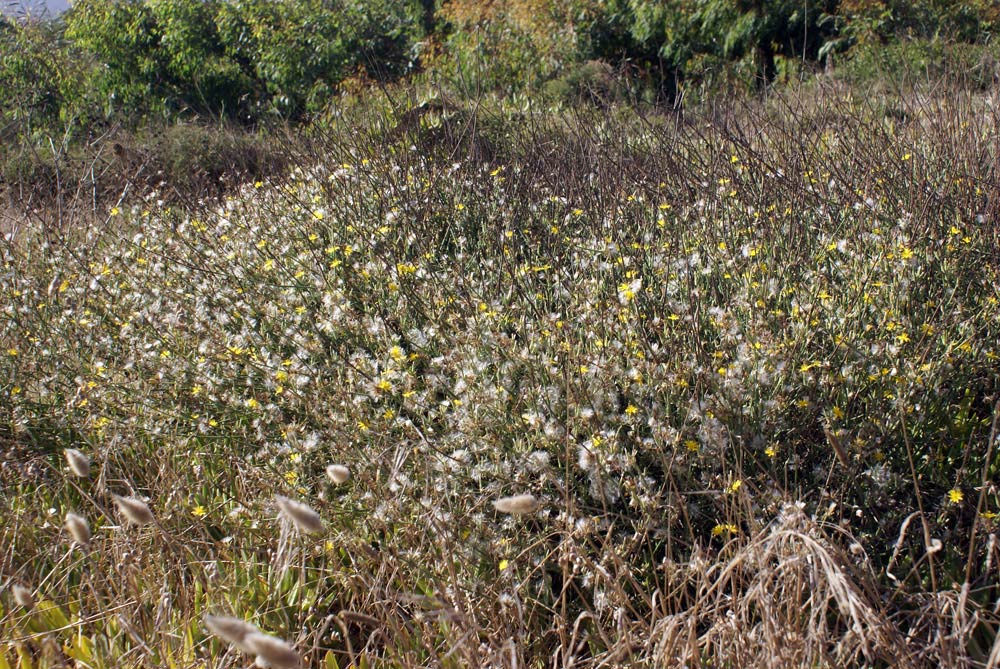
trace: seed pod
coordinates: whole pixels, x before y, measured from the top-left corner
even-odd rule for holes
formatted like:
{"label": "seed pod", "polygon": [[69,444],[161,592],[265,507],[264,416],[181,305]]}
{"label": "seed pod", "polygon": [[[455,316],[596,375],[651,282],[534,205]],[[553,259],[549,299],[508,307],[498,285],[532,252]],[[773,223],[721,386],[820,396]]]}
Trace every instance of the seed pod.
{"label": "seed pod", "polygon": [[538,500],[533,494],[523,494],[501,498],[493,501],[493,505],[497,511],[512,514],[529,514],[535,511],[539,506]]}
{"label": "seed pod", "polygon": [[285,641],[276,637],[258,632],[254,632],[247,635],[244,640],[249,651],[257,655],[256,662],[260,667],[273,667],[277,669],[293,669],[300,666],[301,659],[292,647]]}
{"label": "seed pod", "polygon": [[251,624],[236,618],[225,616],[204,615],[203,621],[207,629],[214,635],[235,646],[248,654],[253,652],[245,642],[247,636],[254,633],[259,633],[258,628]]}
{"label": "seed pod", "polygon": [[154,517],[150,509],[146,503],[134,497],[122,497],[114,494],[113,498],[123,516],[133,525],[140,526],[152,523],[154,521]]}
{"label": "seed pod", "polygon": [[836,433],[824,424],[823,429],[828,442],[833,449],[837,458],[844,467],[850,467],[850,462],[848,454],[842,443]]}
{"label": "seed pod", "polygon": [[89,544],[91,537],[91,533],[88,521],[83,517],[72,512],[68,512],[65,517],[65,526],[67,530],[76,542],[81,545],[85,545]]}
{"label": "seed pod", "polygon": [[339,485],[348,481],[350,477],[350,471],[347,466],[338,464],[332,464],[326,467],[326,471],[327,475],[334,484]]}
{"label": "seed pod", "polygon": [[275,500],[282,515],[290,521],[300,531],[310,533],[321,532],[324,528],[322,520],[318,513],[305,504],[280,495],[276,495]]}
{"label": "seed pod", "polygon": [[82,452],[76,449],[68,448],[64,452],[67,463],[71,471],[77,476],[81,478],[85,478],[89,476],[91,468],[90,458]]}

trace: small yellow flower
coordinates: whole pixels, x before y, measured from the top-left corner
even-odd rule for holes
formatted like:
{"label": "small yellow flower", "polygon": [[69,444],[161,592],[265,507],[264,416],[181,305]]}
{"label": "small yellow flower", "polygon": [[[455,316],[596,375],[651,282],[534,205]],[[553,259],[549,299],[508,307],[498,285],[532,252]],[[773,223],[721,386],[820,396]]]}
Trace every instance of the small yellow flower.
{"label": "small yellow flower", "polygon": [[953,488],[947,492],[949,501],[954,504],[958,504],[962,502],[964,498],[964,494],[961,490],[957,488]]}
{"label": "small yellow flower", "polygon": [[625,409],[625,413],[630,416],[634,415],[638,412],[638,408],[634,405],[629,404]]}
{"label": "small yellow flower", "polygon": [[735,493],[739,490],[742,485],[742,479],[737,479],[732,481],[727,488],[727,492],[731,494]]}
{"label": "small yellow flower", "polygon": [[191,511],[192,515],[196,516],[196,517],[200,518],[204,517],[207,513],[206,509],[200,504],[194,507]]}
{"label": "small yellow flower", "polygon": [[509,561],[506,559],[502,559],[499,563],[498,567],[500,571],[502,571],[506,570],[509,566]]}
{"label": "small yellow flower", "polygon": [[730,535],[737,534],[739,530],[734,524],[730,523],[718,524],[713,527],[710,534],[714,537],[720,536],[724,533]]}
{"label": "small yellow flower", "polygon": [[295,485],[298,480],[299,476],[297,472],[292,470],[285,472],[284,477],[287,482],[291,485]]}
{"label": "small yellow flower", "polygon": [[691,452],[697,452],[699,449],[699,445],[697,441],[690,439],[684,442],[684,444],[686,449]]}

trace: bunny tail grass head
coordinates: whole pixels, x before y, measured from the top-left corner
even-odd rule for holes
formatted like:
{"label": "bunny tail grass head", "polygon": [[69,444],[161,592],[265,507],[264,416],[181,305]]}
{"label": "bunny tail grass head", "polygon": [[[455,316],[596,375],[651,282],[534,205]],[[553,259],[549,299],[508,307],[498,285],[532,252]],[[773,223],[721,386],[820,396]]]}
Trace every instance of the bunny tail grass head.
{"label": "bunny tail grass head", "polygon": [[249,653],[255,652],[245,643],[246,636],[260,632],[255,626],[240,619],[226,616],[218,616],[206,614],[203,619],[205,627],[214,635],[235,646],[244,652]]}
{"label": "bunny tail grass head", "polygon": [[518,495],[501,498],[493,501],[493,505],[496,510],[503,513],[516,514],[529,514],[537,510],[539,506],[539,502],[535,496],[531,494],[520,494]]}
{"label": "bunny tail grass head", "polygon": [[68,448],[64,452],[67,463],[71,471],[77,476],[81,478],[85,478],[89,476],[91,468],[91,462],[89,457],[79,450]]}
{"label": "bunny tail grass head", "polygon": [[250,652],[257,655],[256,664],[261,667],[272,667],[276,669],[293,669],[300,666],[301,659],[292,647],[285,641],[276,637],[258,632],[254,632],[245,636],[245,642]]}
{"label": "bunny tail grass head", "polygon": [[146,503],[134,497],[125,497],[114,495],[113,498],[119,510],[129,523],[138,526],[149,524],[155,520],[152,512]]}
{"label": "bunny tail grass head", "polygon": [[15,601],[18,605],[26,609],[30,609],[34,607],[35,601],[30,589],[19,584],[14,584],[11,588],[12,594]]}
{"label": "bunny tail grass head", "polygon": [[328,477],[334,484],[339,485],[347,482],[350,478],[350,471],[347,466],[339,464],[331,464],[326,467],[326,472]]}
{"label": "bunny tail grass head", "polygon": [[72,512],[68,512],[65,517],[65,527],[75,542],[81,545],[85,545],[89,544],[91,537],[91,533],[88,521],[83,517]]}
{"label": "bunny tail grass head", "polygon": [[305,504],[280,495],[275,495],[275,501],[279,508],[281,514],[286,518],[300,531],[310,533],[314,533],[321,532],[324,528],[322,520],[318,513]]}

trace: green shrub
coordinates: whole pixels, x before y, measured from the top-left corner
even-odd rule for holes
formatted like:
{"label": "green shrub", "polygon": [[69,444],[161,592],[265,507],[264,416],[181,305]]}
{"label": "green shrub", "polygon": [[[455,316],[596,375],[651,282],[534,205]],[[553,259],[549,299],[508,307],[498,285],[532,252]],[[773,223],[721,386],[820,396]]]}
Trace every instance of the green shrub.
{"label": "green shrub", "polygon": [[0,125],[4,142],[17,138],[28,139],[58,125],[72,129],[87,123],[88,91],[85,80],[89,64],[84,56],[63,38],[61,26],[57,23],[45,22],[4,20],[0,36],[0,97],[3,101],[0,111]]}
{"label": "green shrub", "polygon": [[233,3],[210,0],[80,0],[68,15],[67,35],[99,62],[88,84],[105,102],[108,113],[131,117],[153,113],[172,115],[188,112],[256,121],[274,112],[291,119],[319,110],[339,83],[360,68],[382,78],[399,76],[411,66],[420,30],[418,7],[409,0],[384,0],[374,3],[351,2],[333,3],[317,0],[295,3],[260,0]]}

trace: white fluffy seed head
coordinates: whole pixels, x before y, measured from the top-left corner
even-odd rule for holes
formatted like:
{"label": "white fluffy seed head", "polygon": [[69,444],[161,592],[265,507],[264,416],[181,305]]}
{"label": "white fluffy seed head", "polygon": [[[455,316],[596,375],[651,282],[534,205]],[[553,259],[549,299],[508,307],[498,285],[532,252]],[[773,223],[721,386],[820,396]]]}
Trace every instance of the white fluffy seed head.
{"label": "white fluffy seed head", "polygon": [[260,632],[255,626],[240,619],[224,616],[205,615],[203,621],[207,629],[214,635],[236,646],[241,650],[248,653],[253,652],[245,642],[246,636]]}
{"label": "white fluffy seed head", "polygon": [[326,471],[327,475],[334,484],[339,485],[348,481],[350,477],[350,471],[347,466],[339,464],[331,464],[326,467]]}
{"label": "white fluffy seed head", "polygon": [[275,500],[282,515],[286,518],[300,531],[310,533],[314,533],[321,532],[324,528],[322,520],[318,513],[305,504],[280,495],[276,495]]}
{"label": "white fluffy seed head", "polygon": [[493,501],[493,505],[497,511],[512,514],[529,514],[537,510],[539,506],[538,500],[534,495],[526,493],[508,497],[500,498]]}
{"label": "white fluffy seed head", "polygon": [[91,538],[91,533],[88,521],[83,517],[72,512],[68,512],[65,517],[65,527],[72,537],[74,541],[81,545],[87,545]]}
{"label": "white fluffy seed head", "polygon": [[149,524],[154,521],[154,517],[150,509],[146,503],[134,497],[122,497],[114,494],[113,498],[119,510],[126,520],[132,524],[138,526]]}
{"label": "white fluffy seed head", "polygon": [[301,659],[292,647],[285,641],[276,637],[258,632],[254,632],[246,635],[244,641],[250,653],[257,654],[256,665],[263,667],[273,667],[277,669],[293,669],[300,666]]}
{"label": "white fluffy seed head", "polygon": [[31,609],[35,603],[31,590],[19,584],[14,584],[11,588],[12,594],[15,601],[18,605],[26,609]]}
{"label": "white fluffy seed head", "polygon": [[64,452],[67,463],[71,471],[78,477],[85,478],[89,476],[91,468],[90,458],[78,449],[67,448]]}

